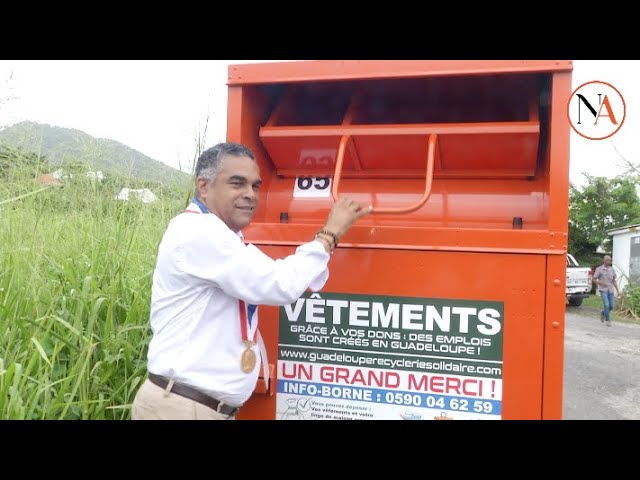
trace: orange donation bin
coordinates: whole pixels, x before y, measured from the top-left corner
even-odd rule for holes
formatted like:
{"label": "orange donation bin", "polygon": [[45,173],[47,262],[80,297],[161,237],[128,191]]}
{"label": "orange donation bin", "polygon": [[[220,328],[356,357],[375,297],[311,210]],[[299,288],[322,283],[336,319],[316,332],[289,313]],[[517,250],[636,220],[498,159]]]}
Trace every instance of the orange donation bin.
{"label": "orange donation bin", "polygon": [[321,292],[307,292],[292,305],[257,307],[270,375],[262,377],[238,419],[395,419],[399,420],[520,419],[561,419],[562,411],[563,356],[568,207],[569,131],[565,105],[571,93],[571,60],[301,61],[229,65],[227,140],[244,143],[256,151],[263,181],[259,208],[251,225],[243,231],[246,239],[274,258],[283,258],[313,237],[323,224],[333,201],[343,194],[375,209],[358,221],[341,240],[329,264],[330,278]]}

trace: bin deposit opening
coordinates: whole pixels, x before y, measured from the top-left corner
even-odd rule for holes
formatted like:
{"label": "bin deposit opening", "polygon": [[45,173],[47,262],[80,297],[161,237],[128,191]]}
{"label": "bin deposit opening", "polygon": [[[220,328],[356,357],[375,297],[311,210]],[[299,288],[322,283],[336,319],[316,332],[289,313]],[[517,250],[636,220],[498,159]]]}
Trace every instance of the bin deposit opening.
{"label": "bin deposit opening", "polygon": [[536,74],[513,74],[507,75],[450,77],[287,84],[269,88],[273,106],[266,122],[259,130],[259,136],[279,176],[294,177],[302,173],[320,176],[333,174],[340,141],[345,134],[351,139],[344,155],[343,174],[344,178],[357,177],[413,178],[424,175],[429,136],[438,135],[437,161],[434,166],[433,178],[529,178],[536,175],[541,128],[540,119],[545,113],[540,99],[545,88],[545,75]]}

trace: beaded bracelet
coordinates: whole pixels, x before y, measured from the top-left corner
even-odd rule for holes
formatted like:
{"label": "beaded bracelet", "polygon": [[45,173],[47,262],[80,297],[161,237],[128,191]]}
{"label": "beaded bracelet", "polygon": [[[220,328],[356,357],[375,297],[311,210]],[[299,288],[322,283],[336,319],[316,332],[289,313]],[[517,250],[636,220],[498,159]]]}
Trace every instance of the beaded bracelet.
{"label": "beaded bracelet", "polygon": [[338,243],[338,236],[334,233],[324,229],[319,231],[318,230],[317,234],[322,234],[330,236],[333,240],[334,244],[334,248],[337,247]]}
{"label": "beaded bracelet", "polygon": [[330,252],[328,252],[332,255],[334,253],[335,245],[331,237],[330,237],[325,234],[320,233],[322,232],[318,232],[315,236],[316,239],[320,238],[326,241],[328,246],[329,246]]}

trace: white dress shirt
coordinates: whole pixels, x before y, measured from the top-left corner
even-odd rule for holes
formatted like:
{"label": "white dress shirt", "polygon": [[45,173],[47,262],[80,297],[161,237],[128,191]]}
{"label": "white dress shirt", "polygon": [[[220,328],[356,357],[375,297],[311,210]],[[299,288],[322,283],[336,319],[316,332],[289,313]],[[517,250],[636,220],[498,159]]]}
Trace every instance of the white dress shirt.
{"label": "white dress shirt", "polygon": [[[201,214],[198,205],[192,203],[187,210],[171,220],[159,247],[151,294],[150,321],[153,334],[148,351],[148,371],[201,390],[232,406],[240,406],[250,397],[255,387],[261,366],[259,349],[255,344],[252,348],[258,360],[252,372],[246,373],[241,370],[241,356],[246,347],[242,338],[240,319],[239,300],[255,305],[284,305],[293,303],[308,289],[316,291],[322,288],[328,279],[328,263],[330,256],[319,241],[313,241],[300,245],[293,254],[283,259],[274,260],[252,245],[245,245],[241,233],[236,234],[214,214]],[[247,328],[248,338],[253,340],[258,324],[257,308]]]}

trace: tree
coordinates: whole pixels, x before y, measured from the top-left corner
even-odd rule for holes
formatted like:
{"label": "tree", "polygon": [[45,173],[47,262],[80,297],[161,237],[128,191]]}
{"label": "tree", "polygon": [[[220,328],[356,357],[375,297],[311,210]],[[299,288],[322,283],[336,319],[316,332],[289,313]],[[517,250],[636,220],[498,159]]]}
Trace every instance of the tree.
{"label": "tree", "polygon": [[19,178],[35,178],[43,172],[48,170],[50,166],[45,157],[19,148],[14,148],[0,144],[0,179],[4,179],[9,180]]}
{"label": "tree", "polygon": [[569,214],[569,251],[578,257],[592,258],[600,245],[607,251],[611,252],[611,239],[606,231],[632,224],[640,223],[640,202],[636,189],[638,182],[637,177],[628,175],[620,176],[610,179],[603,177],[595,177],[585,174],[587,183],[582,189],[570,183]]}

